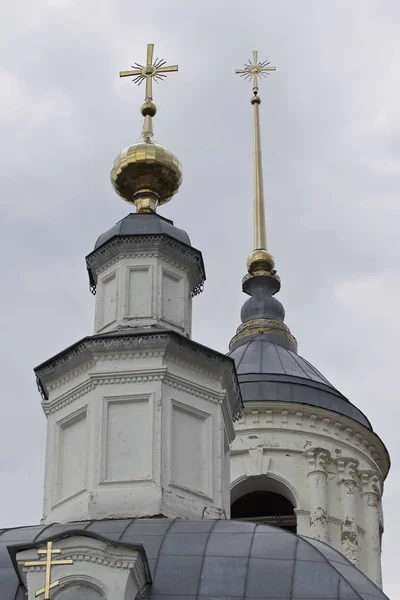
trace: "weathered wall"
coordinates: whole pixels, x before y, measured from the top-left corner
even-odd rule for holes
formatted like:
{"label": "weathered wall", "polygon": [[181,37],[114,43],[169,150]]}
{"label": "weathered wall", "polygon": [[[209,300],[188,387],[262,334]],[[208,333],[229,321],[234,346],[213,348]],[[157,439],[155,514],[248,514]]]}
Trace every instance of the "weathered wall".
{"label": "weathered wall", "polygon": [[249,491],[264,490],[276,491],[286,496],[295,506],[298,533],[322,540],[336,548],[357,565],[376,583],[381,586],[380,542],[382,482],[388,468],[386,452],[378,437],[359,424],[339,414],[309,406],[284,403],[246,403],[243,418],[236,424],[236,438],[232,444],[231,459],[231,477],[232,501]]}
{"label": "weathered wall", "polygon": [[231,367],[228,359],[211,356],[209,351],[190,351],[168,342],[169,333],[152,337],[152,345],[146,337],[136,339],[136,350],[107,349],[107,338],[101,351],[81,354],[84,364],[72,370],[68,360],[58,368],[59,373],[46,383],[50,394],[43,402],[48,424],[47,437],[44,506],[44,522],[66,522],[76,520],[152,516],[162,514],[169,517],[196,518],[224,518],[229,515],[229,454],[226,450],[234,435],[231,407],[221,361]]}

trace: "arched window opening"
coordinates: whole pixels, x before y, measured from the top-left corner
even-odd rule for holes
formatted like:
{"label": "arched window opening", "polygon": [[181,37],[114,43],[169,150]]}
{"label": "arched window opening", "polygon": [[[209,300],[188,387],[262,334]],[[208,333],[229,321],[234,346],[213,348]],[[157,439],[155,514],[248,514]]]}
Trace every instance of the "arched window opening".
{"label": "arched window opening", "polygon": [[289,531],[296,533],[296,517],[292,503],[286,498],[278,493],[270,491],[253,491],[242,496],[233,502],[231,509],[231,519],[236,519],[274,525]]}

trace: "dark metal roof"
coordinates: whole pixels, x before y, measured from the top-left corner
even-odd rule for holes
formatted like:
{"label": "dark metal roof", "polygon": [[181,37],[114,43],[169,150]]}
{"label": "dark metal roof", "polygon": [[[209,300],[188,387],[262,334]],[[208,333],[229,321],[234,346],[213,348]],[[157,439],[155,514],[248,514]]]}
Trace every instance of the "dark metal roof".
{"label": "dark metal roof", "polygon": [[357,408],[344,396],[311,364],[296,353],[280,345],[270,342],[266,334],[260,334],[254,336],[235,348],[229,355],[235,362],[242,394],[243,401],[285,401],[311,405],[330,410],[346,416],[372,430],[370,422],[361,411]]}
{"label": "dark metal roof", "polygon": [[86,264],[88,272],[91,292],[95,294],[97,282],[97,267],[103,262],[110,259],[123,250],[128,251],[133,250],[158,249],[176,259],[183,260],[189,268],[189,274],[192,295],[197,295],[202,291],[206,277],[203,260],[201,252],[192,247],[189,236],[185,231],[174,226],[173,222],[156,214],[131,213],[97,239],[94,249],[86,256]]}
{"label": "dark metal roof", "polygon": [[99,237],[96,242],[94,249],[97,249],[108,241],[116,236],[145,235],[157,235],[164,234],[185,244],[190,246],[191,244],[189,236],[185,231],[174,226],[173,222],[157,214],[151,214],[131,213]]}
{"label": "dark metal roof", "polygon": [[144,546],[152,576],[150,600],[210,600],[234,598],[238,600],[262,598],[276,599],[357,600],[382,600],[388,597],[341,554],[325,544],[272,526],[228,520],[202,521],[158,519],[136,519],[132,520],[108,520],[45,526],[28,527],[6,530],[0,536],[0,600],[18,600],[24,598],[24,591],[14,570],[8,550],[10,545],[36,542],[83,529],[101,536],[112,542]]}

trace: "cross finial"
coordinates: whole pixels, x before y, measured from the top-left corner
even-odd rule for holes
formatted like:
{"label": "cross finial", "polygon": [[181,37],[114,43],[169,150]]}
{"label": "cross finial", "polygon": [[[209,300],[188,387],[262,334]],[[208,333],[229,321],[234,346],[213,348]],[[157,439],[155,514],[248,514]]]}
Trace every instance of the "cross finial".
{"label": "cross finial", "polygon": [[249,59],[247,63],[244,64],[245,69],[237,70],[235,72],[246,79],[253,79],[253,91],[255,95],[258,93],[258,79],[262,77],[266,77],[270,72],[276,70],[276,66],[271,66],[269,61],[258,62],[258,51],[253,51],[253,62]]}
{"label": "cross finial", "polygon": [[59,585],[59,580],[51,582],[51,566],[74,564],[72,559],[57,560],[53,559],[53,554],[60,554],[62,549],[53,549],[53,542],[49,541],[47,544],[46,549],[39,549],[38,552],[39,556],[44,555],[45,559],[44,560],[28,561],[24,563],[24,567],[45,567],[45,586],[35,592],[35,597],[44,596],[43,600],[50,600],[50,590]]}
{"label": "cross finial", "polygon": [[248,259],[248,265],[249,277],[253,276],[257,273],[266,273],[274,277],[275,273],[274,266],[274,259],[267,249],[267,244],[265,220],[264,195],[263,184],[261,141],[260,131],[259,108],[261,101],[258,95],[258,86],[259,78],[265,77],[272,71],[276,70],[276,66],[271,66],[268,61],[258,62],[258,51],[253,51],[253,63],[250,59],[244,66],[244,69],[236,70],[236,73],[248,80],[252,78],[253,88],[253,96],[250,101],[253,106],[254,118],[253,124],[254,134],[254,150],[253,154],[254,162],[254,250],[250,255]]}
{"label": "cross finial", "polygon": [[142,65],[138,63],[134,63],[131,71],[120,71],[120,77],[124,77],[133,76],[133,82],[139,85],[146,79],[145,103],[152,102],[153,96],[152,84],[153,78],[156,82],[165,78],[167,73],[171,72],[178,71],[178,65],[169,66],[165,66],[166,60],[156,58],[153,63],[154,44],[147,44],[147,53],[146,64]]}

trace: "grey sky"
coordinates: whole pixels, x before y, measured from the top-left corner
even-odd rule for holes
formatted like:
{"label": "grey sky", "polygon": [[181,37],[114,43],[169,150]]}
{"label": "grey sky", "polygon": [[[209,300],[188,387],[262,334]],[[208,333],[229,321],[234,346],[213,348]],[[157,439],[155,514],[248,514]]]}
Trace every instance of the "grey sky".
{"label": "grey sky", "polygon": [[145,90],[118,78],[118,71],[145,60],[146,43],[155,42],[155,54],[180,67],[155,89],[155,100],[159,110],[155,122],[156,139],[171,148],[183,162],[184,182],[178,195],[160,213],[188,231],[194,246],[203,251],[207,274],[205,292],[194,301],[194,339],[224,352],[239,323],[239,310],[245,298],[240,289],[246,258],[252,247],[252,175],[251,86],[233,74],[256,48],[278,68],[263,84],[261,109],[268,240],[283,284],[280,299],[286,307],[286,321],[299,343],[299,351],[370,418],[374,428],[388,446],[393,465],[385,487],[384,582],[386,594],[395,599],[399,590],[397,567],[398,545],[397,505],[400,488],[398,361],[400,274],[399,216],[400,162],[399,42],[400,6],[397,0],[269,0],[136,1],[115,0],[9,0],[2,6],[0,24],[0,169],[2,189],[0,229],[3,256],[0,307],[2,342],[2,434],[0,438],[1,527],[37,523],[41,515],[45,422],[31,368],[92,331],[94,300],[89,291],[84,259],[99,235],[131,210],[113,191],[108,179],[112,160],[121,149],[138,139],[142,124],[139,109]]}

